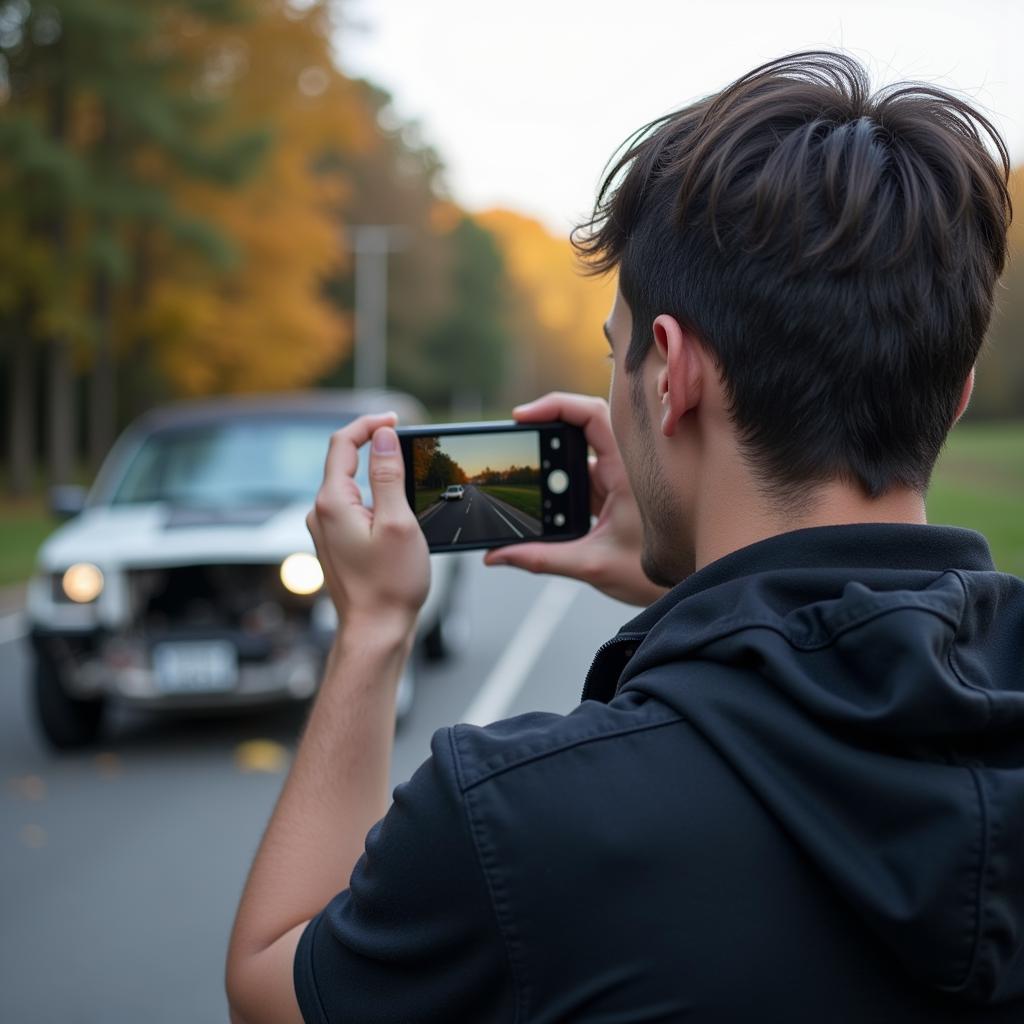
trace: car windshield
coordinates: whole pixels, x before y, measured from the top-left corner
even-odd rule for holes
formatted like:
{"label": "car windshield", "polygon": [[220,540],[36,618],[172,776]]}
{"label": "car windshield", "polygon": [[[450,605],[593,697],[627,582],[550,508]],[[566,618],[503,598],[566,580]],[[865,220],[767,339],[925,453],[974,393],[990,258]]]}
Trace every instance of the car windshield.
{"label": "car windshield", "polygon": [[[110,498],[111,504],[163,502],[186,505],[216,506],[282,504],[298,501],[312,501],[320,484],[330,435],[345,419],[304,419],[265,418],[257,420],[233,419],[218,423],[165,428],[149,436],[135,453]],[[365,495],[368,491],[365,456],[361,452],[356,479]]]}

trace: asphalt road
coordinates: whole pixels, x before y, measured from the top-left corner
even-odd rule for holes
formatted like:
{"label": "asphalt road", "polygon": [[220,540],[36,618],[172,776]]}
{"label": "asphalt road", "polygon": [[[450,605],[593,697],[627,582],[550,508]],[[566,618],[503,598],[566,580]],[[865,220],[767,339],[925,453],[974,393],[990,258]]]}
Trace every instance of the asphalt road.
{"label": "asphalt road", "polygon": [[543,530],[540,521],[471,484],[465,486],[463,499],[439,502],[423,513],[419,521],[430,544],[446,544],[507,541],[539,536]]}
{"label": "asphalt road", "polygon": [[[295,708],[231,718],[159,718],[121,710],[114,716],[109,736],[98,751],[68,756],[53,756],[37,739],[28,713],[28,659],[22,641],[5,639],[18,624],[0,620],[0,1021],[16,1024],[213,1024],[227,1021],[221,970],[231,921],[251,858],[283,781],[305,712]],[[470,618],[467,648],[457,660],[441,666],[422,666],[415,707],[396,737],[391,776],[393,785],[408,778],[428,753],[434,730],[461,720],[485,721],[531,710],[569,711],[576,704],[594,649],[634,612],[576,583],[530,577],[510,569],[484,569],[473,554],[458,608]]]}

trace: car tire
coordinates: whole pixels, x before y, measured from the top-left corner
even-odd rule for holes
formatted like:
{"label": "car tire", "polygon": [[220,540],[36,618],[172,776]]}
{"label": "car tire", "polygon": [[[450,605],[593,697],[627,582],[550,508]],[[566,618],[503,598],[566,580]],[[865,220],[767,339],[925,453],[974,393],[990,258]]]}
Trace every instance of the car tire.
{"label": "car tire", "polygon": [[460,583],[467,570],[468,561],[465,555],[450,557],[444,564],[444,575],[439,577],[442,593],[436,618],[430,628],[422,635],[421,646],[424,658],[429,662],[445,661],[461,655],[469,645],[471,637],[471,626],[468,601],[464,588]]}
{"label": "car tire", "polygon": [[60,668],[55,658],[47,651],[37,648],[35,653],[34,682],[34,699],[37,721],[43,735],[52,748],[59,750],[81,749],[95,742],[102,728],[105,703],[102,699],[85,700],[76,698],[68,694],[62,682]]}
{"label": "car tire", "polygon": [[469,637],[469,627],[468,616],[465,611],[449,608],[438,616],[437,620],[431,628],[423,637],[422,643],[424,656],[431,662],[438,662],[448,660],[458,656],[466,648]]}
{"label": "car tire", "polygon": [[396,693],[396,724],[400,725],[410,716],[415,699],[416,681],[415,658],[409,657],[404,666],[399,681]]}

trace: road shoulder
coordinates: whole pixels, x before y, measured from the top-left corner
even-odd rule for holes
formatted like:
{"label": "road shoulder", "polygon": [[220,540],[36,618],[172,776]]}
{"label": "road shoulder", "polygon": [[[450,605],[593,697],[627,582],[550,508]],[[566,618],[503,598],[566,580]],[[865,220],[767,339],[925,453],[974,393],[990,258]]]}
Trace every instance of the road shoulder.
{"label": "road shoulder", "polygon": [[0,617],[15,614],[24,610],[27,587],[26,582],[0,587]]}

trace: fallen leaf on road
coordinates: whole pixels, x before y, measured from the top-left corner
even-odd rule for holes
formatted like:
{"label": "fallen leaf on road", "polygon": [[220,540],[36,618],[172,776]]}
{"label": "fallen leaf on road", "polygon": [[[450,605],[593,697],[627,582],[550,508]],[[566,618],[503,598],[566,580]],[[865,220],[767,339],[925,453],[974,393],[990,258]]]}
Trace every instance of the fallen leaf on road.
{"label": "fallen leaf on road", "polygon": [[45,829],[41,826],[37,824],[27,824],[22,827],[20,834],[21,841],[28,847],[34,849],[41,848],[46,845],[47,837]]}
{"label": "fallen leaf on road", "polygon": [[16,777],[9,780],[9,787],[12,792],[23,799],[33,801],[41,801],[45,799],[47,794],[47,788],[45,780],[37,775],[31,774],[24,776]]}
{"label": "fallen leaf on road", "polygon": [[96,767],[99,774],[106,778],[111,778],[118,777],[122,772],[122,763],[120,758],[117,754],[110,752],[101,752],[95,756],[94,761]]}
{"label": "fallen leaf on road", "polygon": [[242,742],[236,746],[234,754],[236,767],[243,772],[282,773],[289,763],[289,752],[284,746],[271,740],[256,739]]}

